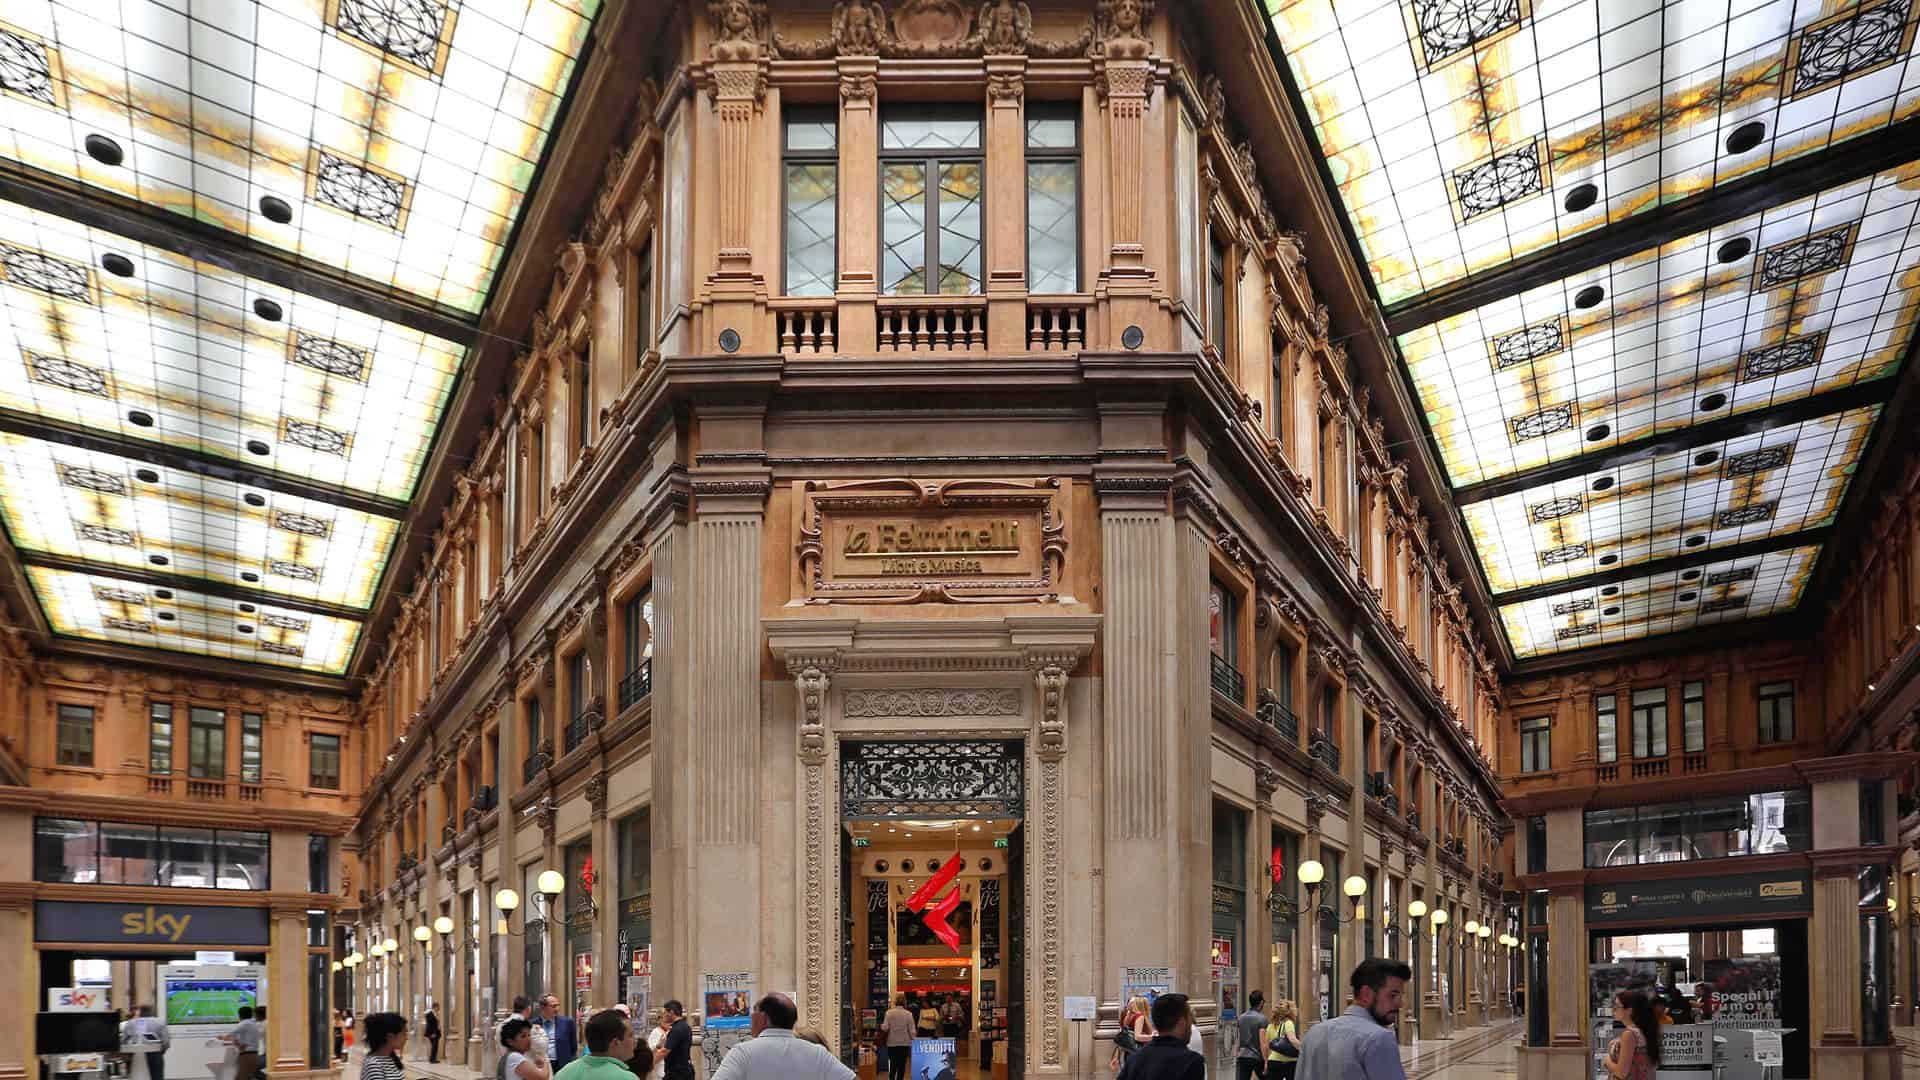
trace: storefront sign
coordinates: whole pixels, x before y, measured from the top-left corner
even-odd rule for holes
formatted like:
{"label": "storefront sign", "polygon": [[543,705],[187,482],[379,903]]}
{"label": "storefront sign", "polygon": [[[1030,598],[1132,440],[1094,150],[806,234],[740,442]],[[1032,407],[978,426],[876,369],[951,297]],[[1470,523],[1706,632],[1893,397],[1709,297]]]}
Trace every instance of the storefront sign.
{"label": "storefront sign", "polygon": [[1066,548],[1057,500],[1060,481],[962,480],[936,481],[894,480],[803,483],[798,551],[802,574],[813,602],[852,601],[879,595],[931,600],[1049,598],[1056,593]]}
{"label": "storefront sign", "polygon": [[35,902],[35,940],[45,942],[181,945],[220,944],[243,946],[266,946],[269,942],[269,913],[263,908],[45,901]]}
{"label": "storefront sign", "polygon": [[102,1011],[106,1008],[107,994],[104,989],[65,987],[48,989],[48,1012],[85,1012]]}
{"label": "storefront sign", "polygon": [[1706,878],[1688,878],[1587,886],[1587,924],[1627,924],[1670,919],[1700,919],[1739,916],[1775,916],[1782,913],[1806,911],[1812,907],[1812,879],[1809,871],[1734,875]]}

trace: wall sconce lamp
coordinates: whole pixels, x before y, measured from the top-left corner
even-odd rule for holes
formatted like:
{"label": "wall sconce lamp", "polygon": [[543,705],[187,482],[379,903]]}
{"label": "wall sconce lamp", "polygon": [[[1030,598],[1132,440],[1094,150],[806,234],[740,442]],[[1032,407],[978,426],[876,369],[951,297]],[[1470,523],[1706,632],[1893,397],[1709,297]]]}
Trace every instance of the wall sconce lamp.
{"label": "wall sconce lamp", "polygon": [[[542,871],[536,879],[536,892],[532,898],[535,917],[542,921],[546,920],[553,903],[565,890],[565,877],[558,871],[548,869]],[[494,895],[494,905],[501,914],[496,924],[496,933],[513,936],[524,936],[524,919],[521,931],[512,931],[509,921],[512,913],[520,908],[522,897],[512,888],[501,888]]]}
{"label": "wall sconce lamp", "polygon": [[451,936],[455,928],[455,924],[452,918],[444,914],[435,918],[432,925],[433,932],[444,938]]}

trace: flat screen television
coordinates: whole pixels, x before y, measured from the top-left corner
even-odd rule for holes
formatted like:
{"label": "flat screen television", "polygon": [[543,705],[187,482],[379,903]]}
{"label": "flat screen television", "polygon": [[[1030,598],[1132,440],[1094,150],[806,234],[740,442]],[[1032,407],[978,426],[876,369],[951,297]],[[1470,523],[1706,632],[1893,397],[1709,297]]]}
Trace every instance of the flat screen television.
{"label": "flat screen television", "polygon": [[258,981],[254,979],[208,979],[178,980],[170,979],[166,984],[166,1022],[171,1026],[212,1025],[230,1026],[238,1022],[238,1008],[257,1005]]}
{"label": "flat screen television", "polygon": [[36,1050],[42,1054],[116,1053],[120,1048],[118,1013],[101,1011],[97,1012],[42,1012],[37,1014],[36,1033]]}

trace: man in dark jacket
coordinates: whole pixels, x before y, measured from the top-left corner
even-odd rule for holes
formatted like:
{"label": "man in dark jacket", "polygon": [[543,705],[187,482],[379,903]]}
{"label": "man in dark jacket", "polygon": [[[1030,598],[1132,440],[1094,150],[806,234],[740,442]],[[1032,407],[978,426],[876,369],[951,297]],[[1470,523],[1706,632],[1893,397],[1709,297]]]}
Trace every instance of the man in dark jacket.
{"label": "man in dark jacket", "polygon": [[1150,1014],[1156,1034],[1146,1045],[1128,1057],[1119,1075],[1120,1080],[1205,1080],[1205,1059],[1187,1047],[1193,1023],[1187,995],[1169,993],[1159,995],[1152,1004]]}
{"label": "man in dark jacket", "polygon": [[429,1043],[430,1048],[429,1063],[438,1063],[440,1046],[442,1039],[442,1029],[435,1005],[429,999],[424,1018],[424,1034]]}

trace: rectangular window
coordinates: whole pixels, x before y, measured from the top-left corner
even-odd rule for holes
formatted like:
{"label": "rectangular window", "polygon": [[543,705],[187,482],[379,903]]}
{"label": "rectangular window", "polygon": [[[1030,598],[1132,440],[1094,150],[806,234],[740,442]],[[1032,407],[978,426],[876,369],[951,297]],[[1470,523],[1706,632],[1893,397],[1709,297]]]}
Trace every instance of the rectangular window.
{"label": "rectangular window", "polygon": [[1027,200],[1027,271],[1029,292],[1039,294],[1077,293],[1080,289],[1079,181],[1079,128],[1076,107],[1067,104],[1039,103],[1028,105],[1026,138]]}
{"label": "rectangular window", "polygon": [[1618,741],[1617,699],[1615,694],[1602,694],[1595,697],[1597,760],[1602,764],[1616,762],[1618,757]]}
{"label": "rectangular window", "polygon": [[160,842],[163,859],[160,884],[164,886],[192,888],[215,888],[214,875],[215,846],[213,830],[162,826],[160,830]]}
{"label": "rectangular window", "polygon": [[1809,851],[1811,840],[1810,794],[1804,788],[1743,795],[1701,797],[1690,801],[1590,811],[1585,812],[1585,864],[1589,868]]}
{"label": "rectangular window", "polygon": [[1664,687],[1634,691],[1631,698],[1632,708],[1631,720],[1632,726],[1633,756],[1637,758],[1664,757],[1668,752],[1667,693]]}
{"label": "rectangular window", "polygon": [[1210,650],[1216,655],[1231,664],[1236,660],[1236,595],[1218,580],[1210,580],[1209,605]]}
{"label": "rectangular window", "polygon": [[978,295],[982,288],[984,197],[983,122],[978,107],[940,108],[924,106],[908,110],[887,110],[882,114],[880,180],[882,199],[881,257],[882,290],[885,295]]}
{"label": "rectangular window", "polygon": [[1704,681],[1691,681],[1683,684],[1683,751],[1687,753],[1704,752],[1705,734],[1704,730],[1705,722]]}
{"label": "rectangular window", "polygon": [[325,894],[330,892],[331,845],[328,836],[313,833],[309,838],[308,855],[309,893]]}
{"label": "rectangular window", "polygon": [[149,770],[151,774],[163,776],[172,774],[173,720],[171,704],[155,702],[150,704],[149,739]]}
{"label": "rectangular window", "polygon": [[250,890],[263,890],[268,887],[269,837],[267,833],[220,830],[215,833],[218,854],[216,887],[223,889]]}
{"label": "rectangular window", "polygon": [[93,883],[99,881],[98,862],[98,827],[95,822],[78,820],[43,818],[35,820],[34,872],[36,881],[63,883]]}
{"label": "rectangular window", "polygon": [[1267,408],[1270,414],[1271,433],[1273,438],[1284,450],[1286,446],[1286,415],[1290,395],[1286,392],[1291,380],[1289,346],[1283,338],[1276,337],[1271,341],[1272,367],[1272,381],[1270,399]]}
{"label": "rectangular window", "polygon": [[535,698],[529,698],[524,701],[526,728],[526,753],[529,760],[542,751],[543,734],[539,700]]}
{"label": "rectangular window", "polygon": [[1227,348],[1227,277],[1224,251],[1218,240],[1210,237],[1208,241],[1208,282],[1207,286],[1208,320],[1207,330],[1208,338],[1218,352],[1224,354]]}
{"label": "rectangular window", "polygon": [[790,296],[830,296],[835,292],[837,276],[837,116],[833,108],[811,109],[788,109],[784,129],[784,294]]}
{"label": "rectangular window", "polygon": [[256,785],[262,783],[262,718],[259,714],[243,713],[241,735],[241,759],[240,782]]}
{"label": "rectangular window", "polygon": [[225,779],[225,713],[219,710],[195,707],[190,710],[189,725],[189,777],[205,779]]}
{"label": "rectangular window", "polygon": [[1521,771],[1527,773],[1547,771],[1551,769],[1550,739],[1550,725],[1548,717],[1537,717],[1524,720],[1520,723],[1521,743]]}
{"label": "rectangular window", "polygon": [[653,649],[652,631],[653,605],[650,589],[643,589],[627,601],[622,611],[623,627],[623,663],[618,705],[622,711],[650,693],[651,674],[650,665]]}
{"label": "rectangular window", "polygon": [[590,667],[587,655],[583,649],[568,658],[568,690],[571,719],[579,719],[586,711],[590,695],[589,672]]}
{"label": "rectangular window", "polygon": [[1215,800],[1212,810],[1212,863],[1211,916],[1212,938],[1227,945],[1224,956],[1217,951],[1211,961],[1216,976],[1223,972],[1252,967],[1245,955],[1246,936],[1243,922],[1247,908],[1247,812]]}
{"label": "rectangular window", "polygon": [[1765,683],[1758,687],[1758,738],[1761,743],[1789,742],[1795,739],[1794,684],[1790,682]]}
{"label": "rectangular window", "polygon": [[158,884],[159,858],[156,826],[106,822],[99,825],[100,842],[99,879],[102,883],[150,886]]}
{"label": "rectangular window", "polygon": [[316,789],[340,790],[340,748],[341,740],[339,735],[315,733],[310,738],[310,773],[309,786]]}
{"label": "rectangular window", "polygon": [[1545,872],[1547,864],[1546,820],[1544,816],[1533,816],[1526,819],[1526,872],[1530,874]]}
{"label": "rectangular window", "polygon": [[1179,267],[1179,297],[1185,304],[1191,318],[1197,322],[1200,311],[1202,266],[1202,223],[1204,211],[1199,202],[1198,134],[1192,117],[1185,107],[1178,108],[1179,122],[1177,136],[1175,171],[1174,226]]}
{"label": "rectangular window", "polygon": [[648,353],[654,348],[653,331],[654,326],[652,249],[650,242],[637,252],[635,271],[636,338],[638,346],[636,358],[636,367],[643,363]]}
{"label": "rectangular window", "polygon": [[61,704],[57,710],[57,734],[56,765],[91,767],[93,763],[94,710],[88,706]]}
{"label": "rectangular window", "polygon": [[595,422],[592,380],[593,363],[591,341],[575,355],[573,362],[574,368],[571,390],[571,401],[574,408],[573,425],[573,435],[576,453],[583,452],[591,445]]}
{"label": "rectangular window", "polygon": [[1294,698],[1294,668],[1297,652],[1290,644],[1281,641],[1275,649],[1275,689],[1281,705],[1290,713],[1295,709],[1297,704]]}

